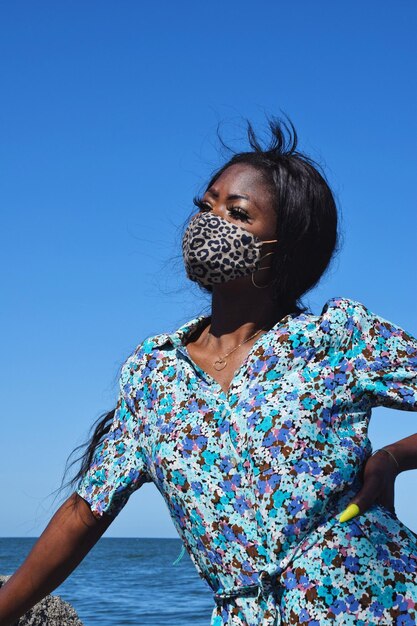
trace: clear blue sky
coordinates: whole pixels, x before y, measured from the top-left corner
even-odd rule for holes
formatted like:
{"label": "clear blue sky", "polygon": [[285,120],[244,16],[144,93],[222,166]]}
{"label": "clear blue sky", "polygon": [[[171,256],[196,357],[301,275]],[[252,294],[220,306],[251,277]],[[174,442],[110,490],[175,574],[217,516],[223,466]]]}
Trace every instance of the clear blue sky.
{"label": "clear blue sky", "polygon": [[[223,136],[237,148],[245,147],[243,118],[248,117],[262,135],[266,114],[288,113],[298,130],[301,148],[322,163],[342,211],[344,247],[327,278],[305,300],[316,315],[330,296],[346,296],[357,300],[417,336],[416,255],[416,170],[417,160],[415,2],[264,1],[156,2],[28,2],[0,4],[1,122],[2,305],[0,482],[2,491],[0,536],[32,536],[40,534],[59,504],[49,494],[59,486],[68,453],[86,439],[92,421],[115,404],[119,367],[144,336],[174,329],[210,304],[186,278],[177,256],[180,252],[180,228],[192,208],[192,197],[221,162],[215,128],[220,120]],[[134,495],[107,532],[107,536],[177,536],[163,500],[153,485],[146,485]],[[375,448],[417,432],[417,413],[376,409],[369,432]],[[397,478],[396,507],[401,520],[417,531],[417,470]]]}

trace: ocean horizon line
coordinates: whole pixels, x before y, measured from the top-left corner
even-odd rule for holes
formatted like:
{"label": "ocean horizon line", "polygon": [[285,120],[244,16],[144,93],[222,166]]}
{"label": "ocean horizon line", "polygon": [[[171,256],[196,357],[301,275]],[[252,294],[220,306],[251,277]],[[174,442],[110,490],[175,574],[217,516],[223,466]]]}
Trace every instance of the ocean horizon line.
{"label": "ocean horizon line", "polygon": [[[99,540],[104,539],[118,539],[116,540],[125,539],[138,539],[147,540],[145,539],[154,540],[160,540],[162,539],[176,541],[181,541],[180,537],[168,537],[148,536],[144,537],[138,536],[110,536],[106,537],[101,536]],[[20,535],[9,535],[7,536],[0,536],[0,539],[38,539],[41,535],[32,536]]]}

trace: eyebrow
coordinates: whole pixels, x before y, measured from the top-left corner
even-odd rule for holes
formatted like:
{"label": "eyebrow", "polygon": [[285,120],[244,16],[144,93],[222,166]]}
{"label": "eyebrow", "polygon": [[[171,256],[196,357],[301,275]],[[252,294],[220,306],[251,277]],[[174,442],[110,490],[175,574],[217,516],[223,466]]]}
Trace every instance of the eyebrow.
{"label": "eyebrow", "polygon": [[[250,197],[246,195],[234,194],[229,194],[227,197],[227,199],[233,200],[237,199],[241,199],[250,200]],[[216,198],[219,196],[218,192],[212,191],[210,189],[205,192],[211,195]]]}

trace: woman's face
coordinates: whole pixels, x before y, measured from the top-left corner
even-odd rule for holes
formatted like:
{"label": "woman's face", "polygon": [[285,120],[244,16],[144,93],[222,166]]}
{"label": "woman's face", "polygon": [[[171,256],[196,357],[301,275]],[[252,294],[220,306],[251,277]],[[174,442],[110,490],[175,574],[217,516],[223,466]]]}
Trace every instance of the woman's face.
{"label": "woman's face", "polygon": [[208,210],[221,217],[246,229],[264,241],[276,239],[277,216],[273,206],[272,196],[261,174],[252,166],[244,164],[235,164],[228,167],[205,193],[202,199]]}

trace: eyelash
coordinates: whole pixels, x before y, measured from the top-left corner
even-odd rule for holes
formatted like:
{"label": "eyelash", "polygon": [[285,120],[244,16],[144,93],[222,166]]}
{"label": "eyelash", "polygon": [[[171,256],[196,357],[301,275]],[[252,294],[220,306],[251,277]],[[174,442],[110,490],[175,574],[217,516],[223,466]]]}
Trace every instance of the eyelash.
{"label": "eyelash", "polygon": [[[245,222],[249,221],[248,215],[238,207],[231,207],[227,210],[238,219]],[[202,201],[200,198],[193,198],[193,204],[198,207],[202,211],[211,210],[212,207],[207,203]]]}

